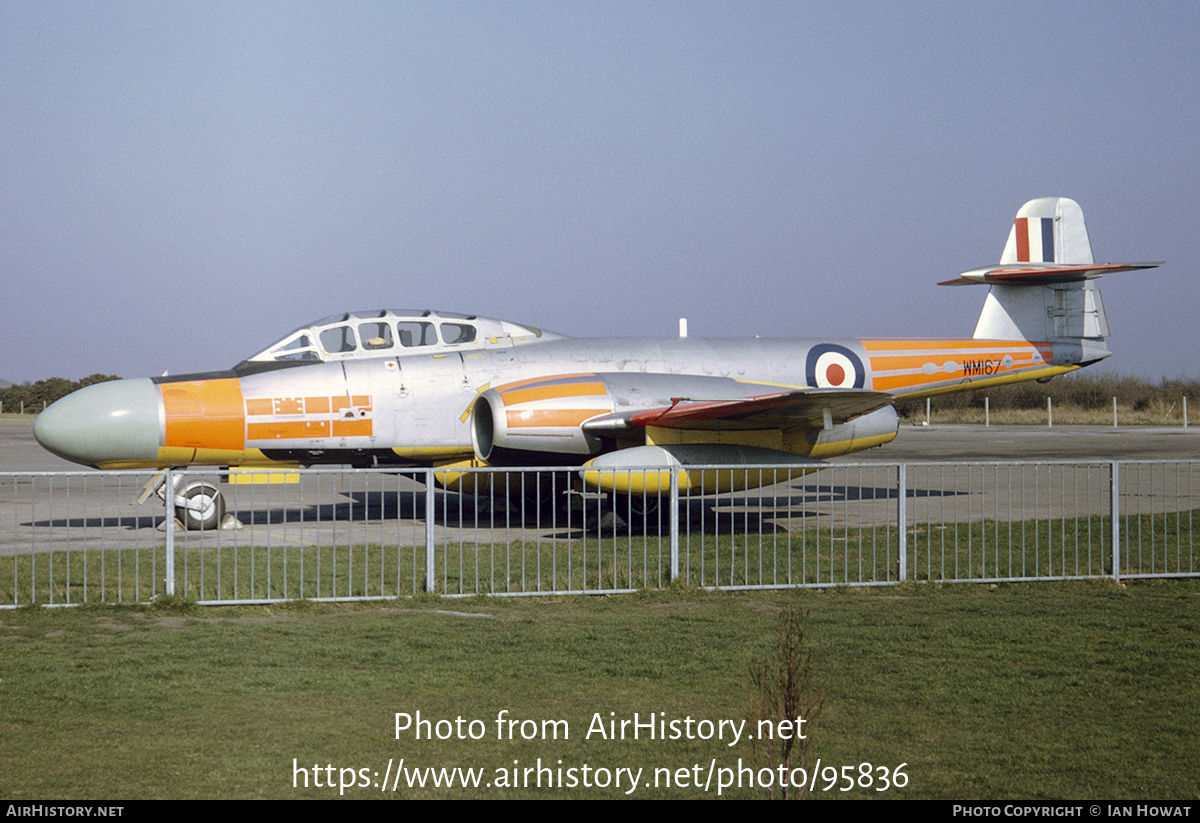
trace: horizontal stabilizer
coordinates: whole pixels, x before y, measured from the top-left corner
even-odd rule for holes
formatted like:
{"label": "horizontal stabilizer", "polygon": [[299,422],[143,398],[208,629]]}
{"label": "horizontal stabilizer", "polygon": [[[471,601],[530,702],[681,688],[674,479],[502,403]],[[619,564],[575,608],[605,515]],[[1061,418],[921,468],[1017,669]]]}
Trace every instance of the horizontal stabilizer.
{"label": "horizontal stabilizer", "polygon": [[1162,261],[1156,262],[1034,266],[1015,264],[984,267],[966,272],[954,279],[939,282],[939,285],[970,285],[981,284],[1036,285],[1081,281],[1097,278],[1105,274],[1153,268],[1163,265]]}

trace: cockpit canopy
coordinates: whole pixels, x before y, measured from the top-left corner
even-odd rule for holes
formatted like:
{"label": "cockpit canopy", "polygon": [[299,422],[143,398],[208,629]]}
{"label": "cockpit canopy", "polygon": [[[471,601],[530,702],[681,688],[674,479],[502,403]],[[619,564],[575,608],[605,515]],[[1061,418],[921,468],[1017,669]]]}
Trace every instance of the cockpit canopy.
{"label": "cockpit canopy", "polygon": [[558,338],[562,336],[533,327],[495,319],[454,313],[425,310],[394,310],[388,309],[344,313],[324,318],[297,329],[263,351],[249,358],[247,362],[302,361],[321,361],[384,356],[394,357],[408,354],[479,348],[509,347],[538,339]]}

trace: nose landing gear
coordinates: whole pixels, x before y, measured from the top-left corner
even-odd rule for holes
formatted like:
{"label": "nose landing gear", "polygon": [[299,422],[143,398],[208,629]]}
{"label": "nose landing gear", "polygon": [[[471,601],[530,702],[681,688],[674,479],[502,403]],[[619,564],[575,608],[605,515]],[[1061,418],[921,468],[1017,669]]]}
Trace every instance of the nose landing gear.
{"label": "nose landing gear", "polygon": [[[173,504],[175,516],[188,530],[208,530],[220,528],[225,515],[226,509],[223,495],[216,484],[208,480],[191,480],[181,485],[176,485]],[[165,473],[161,473],[150,479],[136,503],[144,503],[152,494],[165,503],[166,499]]]}

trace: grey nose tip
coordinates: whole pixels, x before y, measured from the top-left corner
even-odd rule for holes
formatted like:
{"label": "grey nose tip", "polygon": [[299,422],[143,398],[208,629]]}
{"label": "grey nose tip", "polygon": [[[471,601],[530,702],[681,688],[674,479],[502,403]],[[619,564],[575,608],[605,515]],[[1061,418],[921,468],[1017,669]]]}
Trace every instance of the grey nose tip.
{"label": "grey nose tip", "polygon": [[155,460],[160,442],[160,404],[158,388],[147,378],[93,384],[56,401],[38,416],[34,424],[34,436],[43,447],[62,458],[84,465],[95,466],[117,462]]}

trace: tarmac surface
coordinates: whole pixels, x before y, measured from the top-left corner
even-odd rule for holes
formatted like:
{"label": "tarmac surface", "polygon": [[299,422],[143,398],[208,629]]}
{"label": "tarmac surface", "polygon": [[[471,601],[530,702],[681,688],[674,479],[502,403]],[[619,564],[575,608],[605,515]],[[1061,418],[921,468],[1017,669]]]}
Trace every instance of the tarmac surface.
{"label": "tarmac surface", "polygon": [[1200,459],[1200,427],[1183,427],[1039,426],[1005,426],[951,425],[913,426],[902,426],[896,439],[883,447],[842,458],[838,462],[882,462],[887,463],[941,461],[959,462],[1007,460],[1021,461],[1042,460],[1103,461]]}

